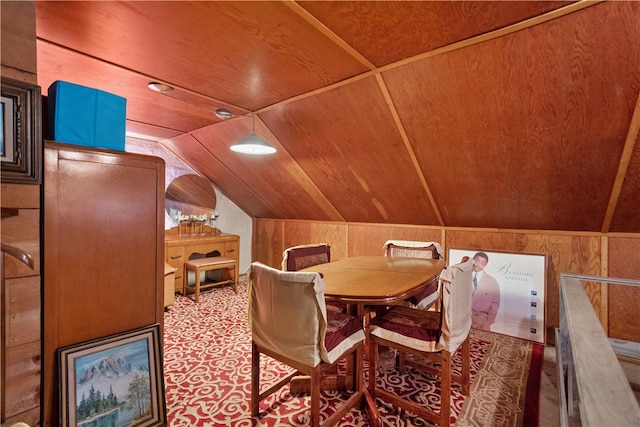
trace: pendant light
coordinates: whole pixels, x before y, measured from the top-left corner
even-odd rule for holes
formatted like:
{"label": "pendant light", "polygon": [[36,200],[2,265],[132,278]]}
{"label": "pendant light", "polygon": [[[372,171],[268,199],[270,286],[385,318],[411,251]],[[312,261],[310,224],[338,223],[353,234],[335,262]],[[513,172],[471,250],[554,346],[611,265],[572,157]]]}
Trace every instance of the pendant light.
{"label": "pendant light", "polygon": [[234,145],[230,147],[232,151],[245,154],[261,155],[272,154],[276,152],[276,149],[261,138],[255,133],[255,114],[252,117],[252,133]]}

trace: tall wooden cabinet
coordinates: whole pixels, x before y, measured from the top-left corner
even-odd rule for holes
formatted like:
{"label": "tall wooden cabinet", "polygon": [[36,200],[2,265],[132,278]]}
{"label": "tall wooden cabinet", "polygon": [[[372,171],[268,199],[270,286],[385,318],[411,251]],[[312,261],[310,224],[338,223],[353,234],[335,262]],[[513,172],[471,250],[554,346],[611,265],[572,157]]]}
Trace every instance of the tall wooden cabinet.
{"label": "tall wooden cabinet", "polygon": [[157,157],[80,147],[46,141],[44,157],[44,226],[43,349],[43,426],[56,426],[58,421],[56,349],[163,321],[164,241],[164,161]]}

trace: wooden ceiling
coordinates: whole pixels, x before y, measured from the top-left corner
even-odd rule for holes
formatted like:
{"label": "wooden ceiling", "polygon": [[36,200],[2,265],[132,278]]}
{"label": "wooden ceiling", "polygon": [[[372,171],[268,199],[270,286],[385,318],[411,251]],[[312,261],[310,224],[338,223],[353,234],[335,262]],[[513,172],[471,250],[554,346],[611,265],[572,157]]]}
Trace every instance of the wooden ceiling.
{"label": "wooden ceiling", "polygon": [[[488,228],[640,233],[640,103],[640,2],[482,1],[358,1],[84,2],[36,1],[38,80],[44,91],[57,79],[105,90],[127,98],[127,131],[150,136],[179,156],[252,217]],[[230,152],[229,147],[251,132],[254,111],[256,133],[278,149],[275,155],[256,157]],[[169,84],[176,89],[164,95],[146,88],[151,80]],[[235,116],[223,122],[214,115],[216,108],[228,108]]]}

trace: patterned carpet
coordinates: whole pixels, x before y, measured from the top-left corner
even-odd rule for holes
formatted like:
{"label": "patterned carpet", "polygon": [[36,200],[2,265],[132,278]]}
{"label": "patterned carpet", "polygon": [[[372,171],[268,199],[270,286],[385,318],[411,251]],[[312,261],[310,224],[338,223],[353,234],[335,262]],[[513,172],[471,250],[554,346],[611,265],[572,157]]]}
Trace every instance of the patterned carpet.
{"label": "patterned carpet", "polygon": [[[213,289],[202,294],[199,304],[178,295],[174,305],[165,313],[164,364],[168,426],[304,426],[309,425],[308,396],[291,395],[286,387],[261,403],[261,418],[249,416],[250,372],[250,334],[247,327],[247,285],[242,283],[236,296],[230,287]],[[457,384],[453,385],[452,421],[461,426],[537,426],[537,398],[529,399],[529,406],[534,405],[533,411],[525,411],[527,384],[534,344],[528,341],[472,329],[471,342],[471,396],[465,399],[460,393]],[[402,375],[389,369],[382,376],[385,386],[403,394],[420,389],[419,399],[430,399],[437,395],[438,389],[435,382],[415,371]],[[386,426],[430,426],[431,424],[405,413],[401,415],[383,401],[377,401]],[[289,368],[263,356],[263,381],[274,383],[288,372]],[[348,394],[334,391],[323,393],[321,415],[332,412],[332,408],[347,398]],[[338,426],[364,427],[369,425],[365,411],[353,410],[339,422]]]}

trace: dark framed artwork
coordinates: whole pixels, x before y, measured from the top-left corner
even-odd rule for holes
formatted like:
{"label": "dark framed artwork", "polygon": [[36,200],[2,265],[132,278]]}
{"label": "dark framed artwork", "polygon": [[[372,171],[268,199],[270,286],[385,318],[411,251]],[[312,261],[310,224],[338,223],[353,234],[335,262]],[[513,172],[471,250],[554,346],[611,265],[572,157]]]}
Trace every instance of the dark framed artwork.
{"label": "dark framed artwork", "polygon": [[1,77],[0,126],[0,145],[1,179],[2,183],[35,184],[40,184],[42,175],[42,146],[41,91],[39,86],[7,78]]}
{"label": "dark framed artwork", "polygon": [[166,426],[166,410],[160,342],[160,324],[153,325],[58,349],[58,361],[60,384],[60,425],[64,427],[86,425],[145,426]]}

